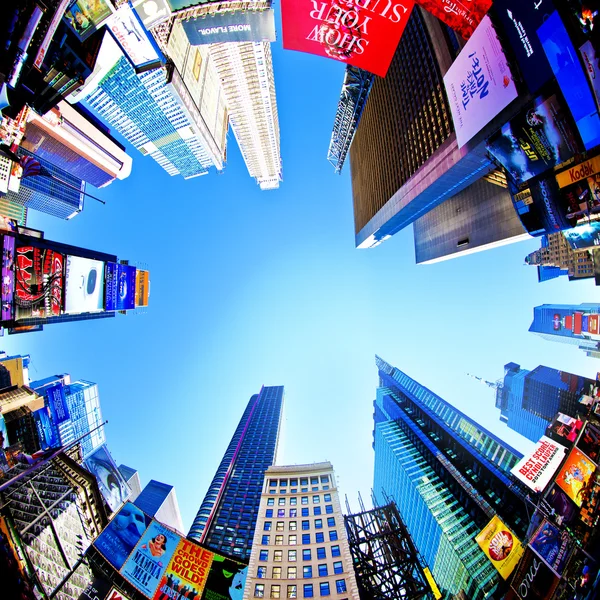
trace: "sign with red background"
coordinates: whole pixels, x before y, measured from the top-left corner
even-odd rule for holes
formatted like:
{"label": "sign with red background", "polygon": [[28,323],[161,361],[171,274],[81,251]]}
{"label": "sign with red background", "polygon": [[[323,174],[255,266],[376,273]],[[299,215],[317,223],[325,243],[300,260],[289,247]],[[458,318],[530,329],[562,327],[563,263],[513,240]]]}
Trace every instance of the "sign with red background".
{"label": "sign with red background", "polygon": [[468,39],[479,24],[492,5],[492,0],[417,0],[418,4],[447,25],[465,39]]}

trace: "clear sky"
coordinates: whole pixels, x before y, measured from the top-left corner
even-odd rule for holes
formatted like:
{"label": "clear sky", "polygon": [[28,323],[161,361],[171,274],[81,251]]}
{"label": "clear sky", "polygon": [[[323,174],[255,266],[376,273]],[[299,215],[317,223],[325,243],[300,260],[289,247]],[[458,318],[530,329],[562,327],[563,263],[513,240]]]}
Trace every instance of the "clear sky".
{"label": "clear sky", "polygon": [[30,225],[45,230],[47,238],[113,253],[151,269],[151,304],[144,315],[117,315],[114,319],[47,326],[42,333],[5,337],[0,346],[10,353],[31,353],[31,379],[64,372],[98,383],[110,450],[116,461],[138,469],[143,485],[152,478],[175,485],[187,532],[248,400],[263,385],[285,385],[284,436],[280,465],[330,460],[336,470],[342,495],[346,493],[355,509],[358,490],[367,500],[372,483],[372,405],[378,380],[374,359],[376,353],[449,401],[523,451],[532,444],[500,424],[492,391],[466,376],[467,371],[491,380],[502,377],[504,364],[512,360],[529,369],[541,364],[593,377],[600,364],[573,347],[548,342],[528,332],[534,305],[598,301],[599,293],[591,281],[569,282],[563,278],[538,285],[535,267],[524,266],[524,256],[540,245],[534,240],[431,265],[415,266],[411,226],[373,250],[355,250],[349,165],[339,177],[325,159],[345,67],[327,59],[282,50],[280,41],[273,47],[284,179],[278,191],[262,192],[248,174],[231,131],[228,135],[228,164],[223,176],[215,173],[188,181],[167,175],[153,160],[131,149],[134,162],[132,176],[97,192],[107,206],[88,200],[84,212],[68,223],[30,211]]}

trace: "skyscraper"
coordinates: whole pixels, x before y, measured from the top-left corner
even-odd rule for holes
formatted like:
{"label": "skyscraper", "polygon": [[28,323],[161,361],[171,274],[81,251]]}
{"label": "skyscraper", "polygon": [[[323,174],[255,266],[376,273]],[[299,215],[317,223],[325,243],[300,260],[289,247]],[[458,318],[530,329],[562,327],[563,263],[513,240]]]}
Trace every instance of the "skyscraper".
{"label": "skyscraper", "polygon": [[148,515],[182,533],[183,533],[183,525],[178,502],[174,486],[154,480],[151,480],[144,488],[138,496],[133,500],[134,504]]}
{"label": "skyscraper", "polygon": [[251,397],[187,536],[208,547],[247,560],[250,556],[257,519],[265,470],[274,463],[278,445],[284,393],[283,386],[262,387],[259,393]]}
{"label": "skyscraper", "polygon": [[573,345],[584,351],[588,357],[600,358],[600,304],[583,303],[579,305],[567,305],[545,304],[534,308],[534,318],[529,331],[537,334],[547,340]]}
{"label": "skyscraper", "polygon": [[474,540],[475,536],[496,514],[519,537],[523,537],[529,522],[525,504],[526,490],[509,472],[522,455],[447,402],[377,356],[380,384],[375,402],[374,427],[375,468],[373,489],[377,503],[381,505],[393,499],[416,545],[431,571],[438,586],[448,594],[456,594],[463,590],[469,600],[485,598],[499,583],[499,574]]}

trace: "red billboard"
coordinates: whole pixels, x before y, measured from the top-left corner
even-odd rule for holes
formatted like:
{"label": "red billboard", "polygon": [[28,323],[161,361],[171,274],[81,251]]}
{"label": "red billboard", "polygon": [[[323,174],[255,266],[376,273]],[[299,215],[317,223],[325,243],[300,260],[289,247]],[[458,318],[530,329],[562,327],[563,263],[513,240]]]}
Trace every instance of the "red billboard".
{"label": "red billboard", "polygon": [[417,0],[417,3],[433,15],[438,18],[464,38],[468,39],[479,24],[492,5],[492,0]]}
{"label": "red billboard", "polygon": [[378,75],[385,76],[414,6],[414,0],[388,0],[381,2],[377,0],[282,0],[281,8],[282,12],[283,44],[284,48],[327,57],[361,68]]}

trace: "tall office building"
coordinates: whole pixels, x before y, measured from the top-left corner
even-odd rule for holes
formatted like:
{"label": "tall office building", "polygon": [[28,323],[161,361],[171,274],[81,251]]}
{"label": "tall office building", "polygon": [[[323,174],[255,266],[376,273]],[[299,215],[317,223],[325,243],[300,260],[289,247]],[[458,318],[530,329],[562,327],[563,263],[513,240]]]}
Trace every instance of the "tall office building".
{"label": "tall office building", "polygon": [[243,599],[260,598],[293,598],[328,597],[347,600],[358,600],[359,596],[333,469],[330,462],[289,466],[271,466],[266,471],[263,485],[259,512]]}
{"label": "tall office building", "polygon": [[373,493],[378,504],[383,505],[393,499],[418,549],[431,571],[437,584],[446,594],[457,594],[462,591],[471,600],[486,598],[499,583],[499,574],[475,541],[475,536],[496,514],[522,540],[529,523],[525,502],[526,490],[509,472],[522,455],[453,406],[377,356],[380,383],[374,405],[374,439],[375,461]]}
{"label": "tall office building", "polygon": [[145,513],[150,516],[183,534],[183,525],[180,511],[174,486],[160,482],[152,479],[143,489],[139,495],[132,502]]}
{"label": "tall office building", "polygon": [[573,345],[584,351],[588,357],[600,358],[600,304],[583,303],[579,305],[568,305],[546,304],[534,308],[534,318],[529,331],[537,334],[547,340]]}
{"label": "tall office building", "polygon": [[264,475],[268,467],[275,463],[282,412],[284,392],[283,386],[262,387],[259,393],[251,397],[187,536],[210,548],[245,560],[249,559],[257,520]]}

